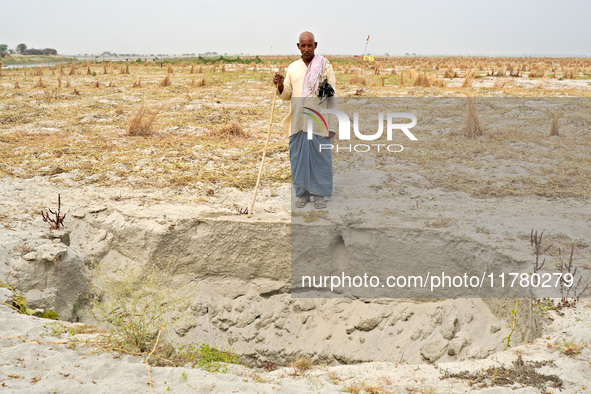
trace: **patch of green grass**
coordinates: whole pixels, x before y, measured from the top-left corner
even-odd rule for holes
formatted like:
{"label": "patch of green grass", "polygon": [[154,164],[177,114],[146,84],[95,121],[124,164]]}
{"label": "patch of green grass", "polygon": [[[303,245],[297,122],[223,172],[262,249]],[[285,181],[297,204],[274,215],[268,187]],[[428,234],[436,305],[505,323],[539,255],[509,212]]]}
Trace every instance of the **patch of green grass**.
{"label": "patch of green grass", "polygon": [[58,337],[65,333],[69,331],[69,327],[67,325],[60,323],[51,323],[47,325],[44,325],[44,328],[48,331],[49,335],[54,337]]}
{"label": "patch of green grass", "polygon": [[220,371],[220,368],[223,363],[237,363],[238,359],[236,354],[230,351],[219,350],[215,347],[210,346],[206,344],[201,344],[199,347],[191,346],[187,348],[180,348],[178,352],[178,359],[193,365],[195,367],[212,372],[216,372]]}
{"label": "patch of green grass", "polygon": [[541,313],[550,310],[555,310],[560,308],[560,306],[555,305],[554,301],[550,299],[537,299],[539,300],[534,300],[534,302],[532,305],[532,311],[535,313]]}
{"label": "patch of green grass", "polygon": [[490,229],[489,229],[483,226],[481,227],[476,226],[476,233],[489,234],[490,234]]}

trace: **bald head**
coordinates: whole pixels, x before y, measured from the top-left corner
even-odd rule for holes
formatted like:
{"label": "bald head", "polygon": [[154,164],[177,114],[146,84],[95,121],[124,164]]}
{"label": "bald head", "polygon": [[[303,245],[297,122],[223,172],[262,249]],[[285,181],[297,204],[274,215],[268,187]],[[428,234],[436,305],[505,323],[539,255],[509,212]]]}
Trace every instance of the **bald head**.
{"label": "bald head", "polygon": [[302,59],[307,65],[311,62],[314,57],[314,52],[317,46],[314,35],[310,32],[307,31],[300,34],[299,39],[297,46],[300,51],[302,55]]}
{"label": "bald head", "polygon": [[299,37],[299,42],[303,41],[301,40],[304,39],[311,39],[312,42],[315,42],[315,39],[314,34],[308,31],[304,31],[306,32],[301,33]]}

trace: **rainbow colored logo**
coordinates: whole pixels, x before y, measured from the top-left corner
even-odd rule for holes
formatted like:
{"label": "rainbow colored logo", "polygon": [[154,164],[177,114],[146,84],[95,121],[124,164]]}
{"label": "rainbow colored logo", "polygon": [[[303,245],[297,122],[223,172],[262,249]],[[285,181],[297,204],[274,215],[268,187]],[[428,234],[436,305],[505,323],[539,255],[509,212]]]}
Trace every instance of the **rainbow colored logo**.
{"label": "rainbow colored logo", "polygon": [[313,109],[308,107],[302,107],[305,109],[310,111],[314,113],[315,114],[313,114],[306,112],[302,112],[305,114],[313,118],[322,130],[322,127],[321,120],[324,125],[326,130],[328,130],[327,122],[321,114]]}

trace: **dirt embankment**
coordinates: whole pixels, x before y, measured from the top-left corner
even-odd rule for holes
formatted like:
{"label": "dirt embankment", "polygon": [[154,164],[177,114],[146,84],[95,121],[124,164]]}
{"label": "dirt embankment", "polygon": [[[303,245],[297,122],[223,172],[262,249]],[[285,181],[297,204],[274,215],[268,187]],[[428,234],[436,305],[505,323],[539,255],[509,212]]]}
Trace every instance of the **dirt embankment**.
{"label": "dirt embankment", "polygon": [[50,55],[29,55],[11,54],[13,55],[8,55],[4,58],[0,59],[0,63],[2,63],[6,66],[34,64],[50,64],[65,63],[75,61],[77,59],[69,57],[57,55],[58,56]]}

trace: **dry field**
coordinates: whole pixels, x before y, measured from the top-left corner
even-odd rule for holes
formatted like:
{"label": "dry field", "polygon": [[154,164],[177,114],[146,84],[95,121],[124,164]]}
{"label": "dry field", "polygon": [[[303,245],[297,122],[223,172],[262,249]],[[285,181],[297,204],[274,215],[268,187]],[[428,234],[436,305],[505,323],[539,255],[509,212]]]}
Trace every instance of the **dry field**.
{"label": "dry field", "polygon": [[[240,62],[219,61],[213,64],[201,60],[176,62],[80,63],[51,67],[6,70],[0,72],[0,174],[17,177],[50,176],[75,170],[77,181],[102,185],[185,187],[205,196],[212,183],[222,187],[253,188],[268,124],[273,92],[271,81],[274,71],[284,71],[292,58],[265,58]],[[536,132],[488,132],[485,125],[481,136],[462,136],[461,129],[436,135],[422,142],[420,150],[412,150],[397,159],[423,168],[422,174],[434,187],[464,191],[475,197],[529,195],[589,197],[591,168],[586,147],[591,146],[591,132],[568,133],[568,128],[561,128],[559,119],[548,118],[547,127]],[[337,91],[340,96],[365,96],[365,97],[591,97],[591,59],[570,59],[570,58],[379,58],[374,64],[349,58],[331,58],[337,72]],[[288,111],[287,103],[278,103],[263,182],[265,188],[290,182],[287,141],[280,121]],[[542,166],[536,169],[529,169],[505,182],[484,182],[475,180],[473,172],[498,161],[537,162]],[[550,136],[553,121],[558,120],[559,137]],[[447,169],[454,167],[453,178]]]}

